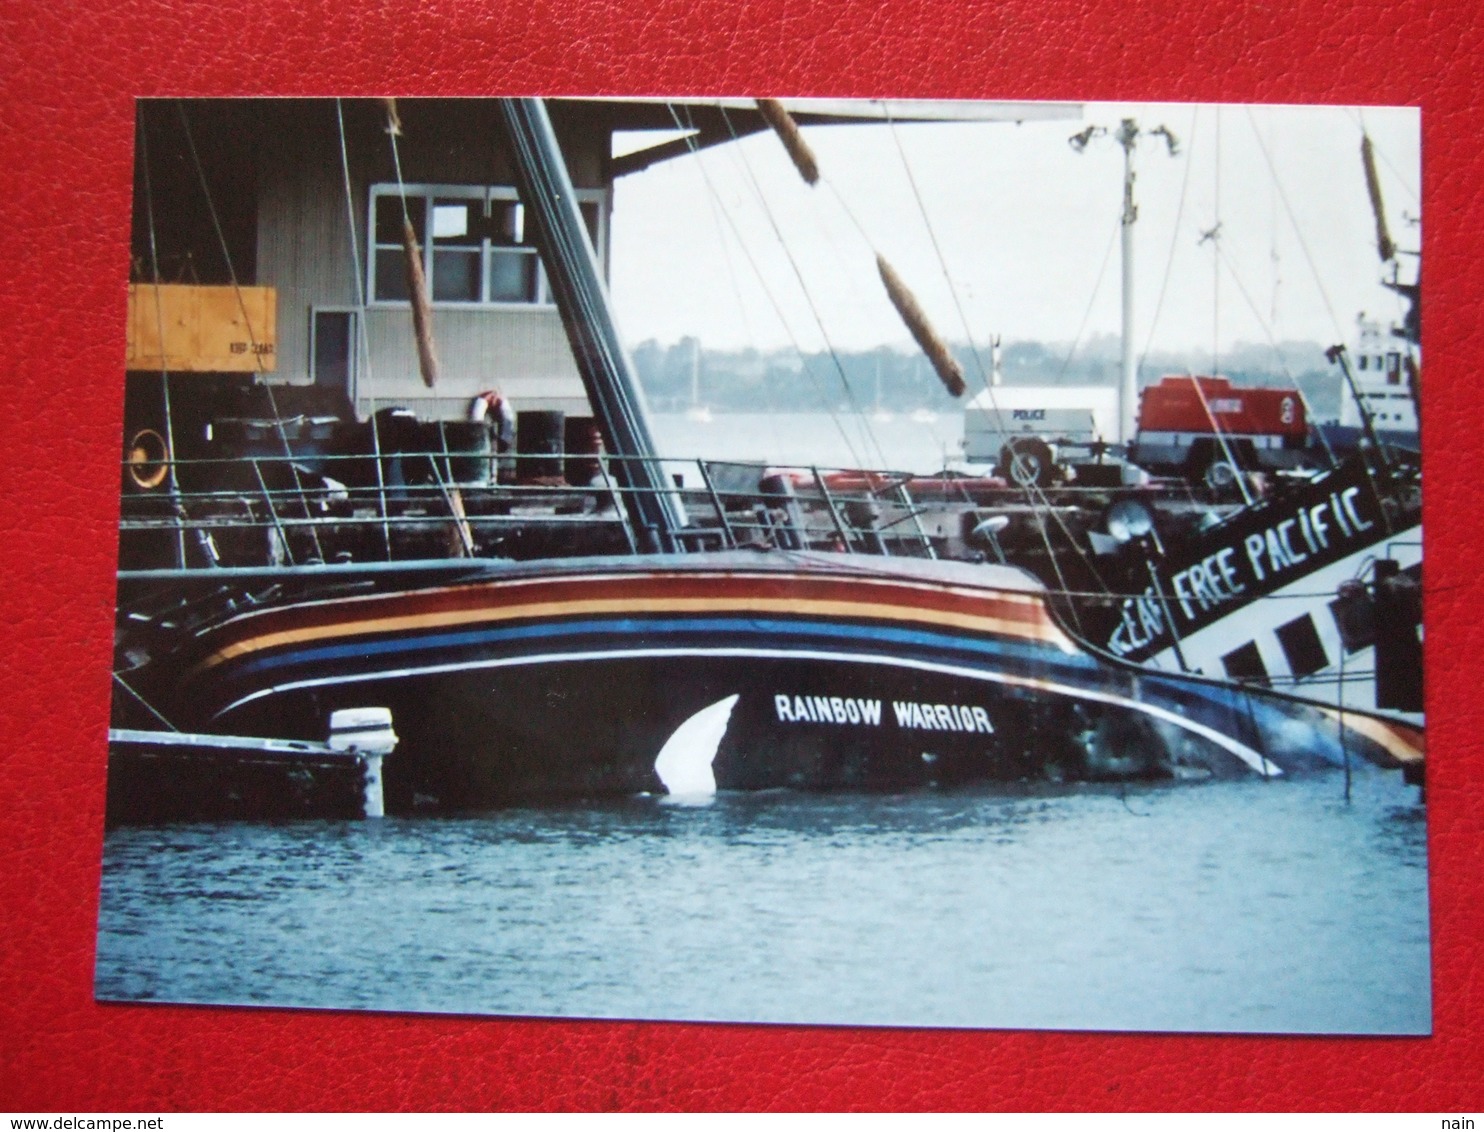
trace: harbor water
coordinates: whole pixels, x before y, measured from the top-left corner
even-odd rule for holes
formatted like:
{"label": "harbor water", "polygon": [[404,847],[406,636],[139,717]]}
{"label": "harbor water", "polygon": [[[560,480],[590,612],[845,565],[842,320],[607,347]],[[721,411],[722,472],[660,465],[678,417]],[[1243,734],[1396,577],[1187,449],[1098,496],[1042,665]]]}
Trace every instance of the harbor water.
{"label": "harbor water", "polygon": [[1347,802],[1343,776],[1117,787],[1034,786],[898,795],[723,794],[700,806],[650,797],[439,818],[118,828],[106,834],[96,986],[99,999],[574,1017],[970,1027],[1298,1033],[1427,1033],[1431,1022],[1424,808],[1397,773],[1361,768]]}
{"label": "harbor water", "polygon": [[[1400,774],[1358,766],[1348,801],[1344,775],[1117,786],[1033,785],[891,795],[723,794],[695,806],[642,797],[464,815],[342,822],[198,824],[110,829],[105,838],[95,990],[100,999],[564,1017],[1097,1030],[1424,1034],[1431,1028],[1425,809]],[[653,422],[661,451],[716,459],[935,471],[954,458],[961,417],[920,414],[854,422],[825,416],[663,415]]]}
{"label": "harbor water", "polygon": [[961,464],[964,418],[961,409],[951,408],[941,413],[923,411],[866,415],[807,413],[656,414],[650,419],[658,452],[681,457],[759,462],[775,465],[828,468],[875,468],[926,474]]}

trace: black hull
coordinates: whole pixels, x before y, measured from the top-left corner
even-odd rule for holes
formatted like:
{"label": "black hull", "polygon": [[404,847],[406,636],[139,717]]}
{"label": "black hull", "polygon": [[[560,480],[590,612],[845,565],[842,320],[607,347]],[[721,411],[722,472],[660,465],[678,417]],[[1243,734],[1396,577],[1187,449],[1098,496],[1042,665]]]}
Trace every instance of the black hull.
{"label": "black hull", "polygon": [[1169,777],[1179,762],[1235,771],[1232,758],[1199,739],[1169,739],[1164,727],[1141,711],[879,662],[683,656],[598,660],[497,667],[419,678],[371,680],[288,694],[222,721],[233,730],[255,732],[272,725],[310,732],[335,708],[373,703],[391,708],[402,744],[386,764],[387,807],[405,812],[418,802],[459,809],[538,798],[666,792],[655,763],[666,744],[688,719],[735,696],[712,766],[717,789],[900,790],[991,781]]}
{"label": "black hull", "polygon": [[1081,650],[1051,621],[1039,592],[1019,573],[944,563],[895,564],[890,572],[847,556],[727,557],[572,562],[511,570],[448,585],[291,604],[227,618],[173,658],[173,715],[195,731],[321,741],[333,711],[370,707],[389,708],[400,742],[384,766],[387,812],[475,809],[541,799],[765,789],[899,791],[992,782],[1116,780],[1284,773],[1387,753],[1360,735],[1346,737],[1323,709],[1226,683],[1148,673]]}

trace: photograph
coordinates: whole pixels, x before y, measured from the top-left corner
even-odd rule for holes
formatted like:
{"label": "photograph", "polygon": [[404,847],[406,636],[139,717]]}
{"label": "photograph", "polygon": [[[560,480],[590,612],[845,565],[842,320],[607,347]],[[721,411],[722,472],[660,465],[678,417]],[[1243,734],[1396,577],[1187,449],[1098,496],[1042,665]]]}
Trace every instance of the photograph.
{"label": "photograph", "polygon": [[1161,1033],[1428,1036],[1433,1026],[1423,689],[1421,360],[1422,114],[1418,107],[726,97],[379,98],[138,98],[135,112],[107,781],[93,994],[101,1001],[583,1019]]}

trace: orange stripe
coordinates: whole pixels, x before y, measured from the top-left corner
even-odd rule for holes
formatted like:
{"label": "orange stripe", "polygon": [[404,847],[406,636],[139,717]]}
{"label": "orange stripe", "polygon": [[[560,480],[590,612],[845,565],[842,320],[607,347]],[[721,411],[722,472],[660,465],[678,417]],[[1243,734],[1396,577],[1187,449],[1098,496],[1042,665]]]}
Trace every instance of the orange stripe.
{"label": "orange stripe", "polygon": [[1424,738],[1422,732],[1408,724],[1399,724],[1326,706],[1321,709],[1344,726],[1377,744],[1402,763],[1419,763],[1424,761]]}
{"label": "orange stripe", "polygon": [[487,608],[491,591],[538,590],[541,596],[525,600],[564,600],[566,590],[602,585],[609,593],[622,592],[636,599],[675,597],[723,597],[728,591],[745,590],[749,597],[767,597],[777,600],[835,600],[839,590],[848,590],[848,600],[857,600],[863,586],[880,591],[872,600],[933,598],[940,609],[952,608],[970,615],[988,600],[1002,605],[1002,616],[1037,623],[1048,620],[1040,594],[904,583],[897,579],[848,576],[822,578],[772,574],[704,574],[680,572],[653,574],[614,574],[501,579],[392,594],[374,594],[303,603],[290,608],[268,609],[245,614],[222,626],[227,632],[251,622],[271,625],[274,621],[289,620],[298,628],[323,618],[323,623],[342,624],[357,607],[369,603],[393,609],[412,603],[422,611]]}
{"label": "orange stripe", "polygon": [[1046,617],[1033,621],[995,616],[970,615],[954,611],[885,606],[875,602],[807,599],[683,597],[647,598],[620,597],[522,603],[491,608],[454,609],[370,618],[357,622],[314,625],[271,632],[225,646],[204,661],[199,668],[208,668],[230,659],[269,648],[329,638],[508,621],[529,618],[551,618],[598,614],[648,613],[708,613],[809,614],[904,623],[925,623],[1050,643],[1068,653],[1077,651],[1073,643]]}

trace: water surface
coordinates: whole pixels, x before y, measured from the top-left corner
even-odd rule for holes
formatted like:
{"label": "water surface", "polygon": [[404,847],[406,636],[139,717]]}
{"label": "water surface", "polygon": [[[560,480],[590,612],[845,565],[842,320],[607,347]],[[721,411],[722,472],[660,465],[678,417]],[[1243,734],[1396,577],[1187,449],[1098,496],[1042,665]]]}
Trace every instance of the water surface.
{"label": "water surface", "polygon": [[655,798],[381,822],[191,825],[113,830],[106,836],[96,990],[105,999],[588,1017],[1031,1028],[1425,1034],[1431,1027],[1424,810],[1397,774],[1365,769],[1346,803],[1342,776],[1140,787],[1033,787],[899,795],[731,794],[702,806],[676,806]]}

